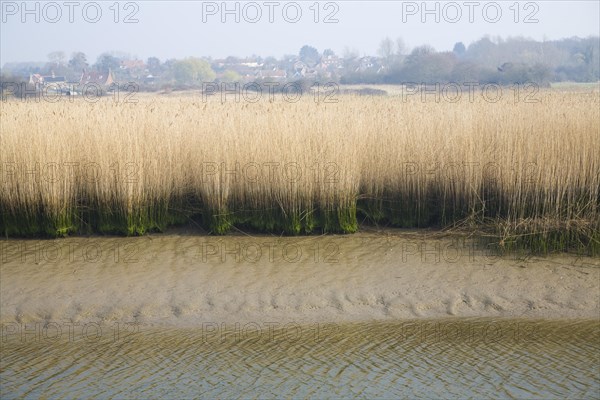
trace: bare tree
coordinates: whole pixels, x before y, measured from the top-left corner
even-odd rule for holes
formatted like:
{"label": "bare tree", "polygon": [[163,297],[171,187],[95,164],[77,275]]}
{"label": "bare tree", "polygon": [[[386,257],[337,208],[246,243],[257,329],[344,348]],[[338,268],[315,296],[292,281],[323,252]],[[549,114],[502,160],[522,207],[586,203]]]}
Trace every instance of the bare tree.
{"label": "bare tree", "polygon": [[393,41],[388,37],[387,37],[381,41],[380,44],[378,51],[378,55],[383,58],[388,65],[391,63],[394,53],[393,49],[394,45]]}
{"label": "bare tree", "polygon": [[63,64],[64,60],[66,56],[64,51],[53,51],[47,55],[49,61],[57,66]]}
{"label": "bare tree", "polygon": [[406,54],[407,52],[407,47],[405,41],[400,37],[399,36],[396,40],[396,55],[400,57]]}

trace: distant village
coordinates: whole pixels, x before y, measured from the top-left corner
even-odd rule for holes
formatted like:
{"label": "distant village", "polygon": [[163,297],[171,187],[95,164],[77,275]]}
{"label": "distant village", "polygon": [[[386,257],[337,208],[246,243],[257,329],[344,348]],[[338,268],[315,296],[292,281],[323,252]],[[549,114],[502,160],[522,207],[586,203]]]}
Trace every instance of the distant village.
{"label": "distant village", "polygon": [[[244,58],[229,57],[225,59],[189,59],[162,63],[157,59],[151,58],[146,61],[135,59],[109,59],[92,67],[84,67],[78,75],[59,63],[44,66],[45,73],[29,73],[28,84],[52,89],[68,94],[77,94],[79,88],[92,85],[106,89],[117,84],[121,85],[135,83],[143,90],[180,89],[195,87],[204,82],[237,82],[241,83],[256,82],[276,82],[283,83],[301,80],[329,82],[333,81],[338,82],[347,74],[383,74],[386,69],[382,58],[367,56],[344,59],[331,53],[324,55],[320,55],[313,60],[305,60],[292,56],[283,60],[271,58],[252,57]],[[195,61],[189,67],[184,63]],[[200,71],[194,74],[194,66]]]}
{"label": "distant village", "polygon": [[573,38],[541,42],[523,38],[495,38],[485,37],[466,46],[461,41],[455,44],[452,51],[439,52],[427,45],[419,46],[408,51],[402,39],[393,40],[386,38],[381,42],[376,56],[360,55],[348,50],[341,56],[328,48],[321,52],[309,45],[303,46],[297,55],[288,55],[281,58],[254,56],[240,58],[231,56],[223,59],[192,57],[160,61],[156,56],[143,60],[120,53],[102,53],[92,65],[84,52],[75,52],[68,57],[62,50],[47,54],[48,62],[21,62],[4,64],[0,72],[3,91],[7,82],[21,82],[35,88],[77,96],[82,87],[91,86],[107,91],[133,84],[139,91],[173,91],[199,88],[206,83],[265,83],[312,82],[350,84],[387,84],[467,82],[494,83],[504,85],[528,83],[545,84],[564,81],[595,82],[600,80],[599,37]]}

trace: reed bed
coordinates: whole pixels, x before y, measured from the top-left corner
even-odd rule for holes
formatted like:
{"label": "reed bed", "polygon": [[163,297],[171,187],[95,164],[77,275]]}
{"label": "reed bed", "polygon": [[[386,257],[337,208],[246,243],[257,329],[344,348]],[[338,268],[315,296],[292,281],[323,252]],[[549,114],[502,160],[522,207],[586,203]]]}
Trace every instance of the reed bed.
{"label": "reed bed", "polygon": [[337,103],[316,103],[308,96],[295,103],[259,101],[255,103],[207,101],[196,98],[142,98],[137,104],[123,104],[106,98],[92,104],[81,100],[56,102],[3,102],[0,109],[1,145],[0,229],[5,236],[62,236],[75,233],[109,233],[137,235],[192,221],[217,235],[236,229],[295,235],[319,232],[355,232],[361,222],[408,228],[442,227],[473,232],[504,248],[529,248],[542,251],[581,249],[597,253],[600,248],[600,96],[596,93],[571,93],[547,91],[540,94],[538,103],[515,102],[511,95],[493,104],[477,97],[453,103],[391,97],[339,97]]}

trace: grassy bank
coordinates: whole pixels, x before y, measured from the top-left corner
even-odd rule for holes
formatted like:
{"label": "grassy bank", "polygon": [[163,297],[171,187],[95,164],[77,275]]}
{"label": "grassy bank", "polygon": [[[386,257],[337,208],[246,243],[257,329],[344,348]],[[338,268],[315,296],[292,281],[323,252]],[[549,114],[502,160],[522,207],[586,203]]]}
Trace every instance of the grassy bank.
{"label": "grassy bank", "polygon": [[94,104],[78,100],[71,102],[3,102],[0,111],[2,145],[0,152],[3,184],[0,188],[0,231],[6,236],[59,236],[90,232],[135,235],[162,230],[171,225],[192,221],[214,234],[223,234],[235,228],[275,233],[300,234],[327,232],[355,232],[360,222],[401,227],[453,227],[481,234],[503,247],[533,248],[542,251],[577,249],[600,251],[600,138],[599,93],[569,93],[548,91],[537,94],[538,103],[517,102],[507,93],[496,103],[486,102],[482,96],[464,97],[458,102],[421,102],[418,96],[407,101],[397,97],[363,98],[339,95],[337,103],[317,104],[308,96],[295,103],[276,102],[240,103],[202,102],[201,98],[142,99],[136,104],[123,104],[106,98]]}

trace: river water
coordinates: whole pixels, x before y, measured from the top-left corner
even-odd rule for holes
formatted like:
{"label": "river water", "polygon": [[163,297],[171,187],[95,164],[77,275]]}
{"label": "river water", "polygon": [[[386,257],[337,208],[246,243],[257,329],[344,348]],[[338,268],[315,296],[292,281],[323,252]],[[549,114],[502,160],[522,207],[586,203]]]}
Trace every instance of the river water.
{"label": "river water", "polygon": [[600,323],[596,321],[551,321],[472,319],[454,320],[421,320],[387,323],[320,324],[307,325],[256,323],[242,325],[211,323],[192,329],[147,329],[142,326],[95,326],[83,334],[77,329],[63,329],[59,338],[57,327],[42,327],[40,336],[32,324],[24,334],[5,335],[2,346],[0,371],[2,398],[188,398],[413,398],[417,397],[438,398],[597,398],[600,394]]}

